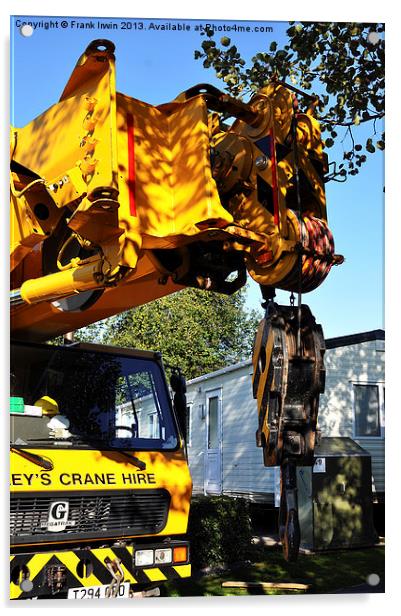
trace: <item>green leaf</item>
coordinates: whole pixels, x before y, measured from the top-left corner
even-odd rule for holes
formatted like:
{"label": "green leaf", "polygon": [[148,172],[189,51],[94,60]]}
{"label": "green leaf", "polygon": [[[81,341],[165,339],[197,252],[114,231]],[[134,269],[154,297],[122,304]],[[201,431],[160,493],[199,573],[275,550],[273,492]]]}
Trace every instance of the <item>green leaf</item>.
{"label": "green leaf", "polygon": [[[242,87],[252,92],[257,91],[274,72],[281,79],[301,83],[303,88],[319,92],[320,102],[318,107],[323,129],[328,132],[330,138],[326,140],[326,147],[332,147],[330,142],[336,140],[337,134],[332,125],[352,122],[356,128],[362,121],[373,130],[372,109],[384,116],[384,36],[373,46],[366,38],[373,27],[378,33],[383,31],[382,24],[352,23],[290,22],[286,33],[287,39],[282,44],[275,41],[267,42],[267,54],[262,48],[256,53],[251,63],[250,58],[242,59],[228,37],[222,37],[219,50],[213,45],[203,48],[207,56],[206,67],[212,66],[221,78],[227,77],[228,89],[236,96]],[[384,137],[379,138],[381,128],[376,121],[377,141],[368,143],[366,150],[367,155],[384,148]],[[344,154],[344,159],[349,161],[355,158],[356,164],[365,162],[354,155],[366,147],[358,142],[356,149]],[[205,53],[198,52],[197,59],[205,57]],[[325,125],[324,118],[331,121]],[[246,69],[246,63],[251,67]]]}
{"label": "green leaf", "polygon": [[332,147],[334,144],[334,140],[330,138],[327,138],[325,141],[325,146],[328,148]]}
{"label": "green leaf", "polygon": [[[182,291],[162,298],[124,313],[107,321],[105,342],[119,346],[130,346],[134,348],[150,349],[162,352],[165,362],[174,365],[181,365],[185,376],[189,379],[240,361],[251,355],[254,335],[260,315],[246,310],[245,305],[246,291],[243,289],[229,297],[216,293],[187,288]],[[194,340],[196,347],[194,351]]]}

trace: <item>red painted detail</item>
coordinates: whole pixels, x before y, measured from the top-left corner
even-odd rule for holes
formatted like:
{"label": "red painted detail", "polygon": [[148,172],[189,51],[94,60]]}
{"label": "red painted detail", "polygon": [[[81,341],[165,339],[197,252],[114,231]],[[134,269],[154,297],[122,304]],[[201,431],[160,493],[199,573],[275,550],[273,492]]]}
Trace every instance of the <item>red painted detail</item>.
{"label": "red painted detail", "polygon": [[137,216],[135,196],[135,145],[134,122],[134,118],[132,113],[128,113],[127,116],[128,161],[128,180],[127,180],[129,192],[129,200],[130,214],[133,216]]}
{"label": "red painted detail", "polygon": [[277,164],[276,157],[275,144],[273,132],[273,128],[270,131],[270,156],[272,163],[272,185],[273,197],[274,219],[274,224],[278,226],[279,222],[279,211],[278,194],[277,171]]}
{"label": "red painted detail", "polygon": [[265,250],[258,254],[255,260],[260,265],[264,265],[272,261],[273,259],[273,254],[271,250]]}

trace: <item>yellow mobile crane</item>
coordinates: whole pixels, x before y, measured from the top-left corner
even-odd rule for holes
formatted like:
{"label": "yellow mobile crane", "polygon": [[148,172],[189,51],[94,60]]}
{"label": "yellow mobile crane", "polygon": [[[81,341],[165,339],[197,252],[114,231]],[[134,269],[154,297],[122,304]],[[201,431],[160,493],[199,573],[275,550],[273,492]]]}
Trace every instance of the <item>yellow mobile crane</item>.
{"label": "yellow mobile crane", "polygon": [[[190,576],[189,546],[185,536],[192,493],[184,440],[185,383],[178,369],[173,374],[174,406],[170,400],[159,354],[83,344],[60,346],[42,344],[52,338],[190,286],[214,292],[232,294],[246,282],[246,271],[261,287],[266,313],[255,339],[253,384],[259,418],[256,443],[263,448],[265,464],[282,466],[281,534],[286,558],[295,558],[299,547],[295,474],[295,465],[312,463],[319,395],[324,389],[323,332],[301,299],[301,293],[312,291],[325,279],[333,263],[340,263],[327,222],[324,181],[329,168],[312,108],[301,114],[291,88],[274,80],[245,104],[204,83],[188,89],[171,102],[156,107],[116,91],[114,45],[108,40],[94,40],[82,54],[58,102],[24,127],[11,130],[11,326],[13,340],[11,366],[11,597],[19,599],[45,596],[79,598],[128,595],[170,577]],[[278,306],[274,301],[275,287],[298,294],[298,305]],[[236,118],[230,127],[221,122],[221,116]]]}

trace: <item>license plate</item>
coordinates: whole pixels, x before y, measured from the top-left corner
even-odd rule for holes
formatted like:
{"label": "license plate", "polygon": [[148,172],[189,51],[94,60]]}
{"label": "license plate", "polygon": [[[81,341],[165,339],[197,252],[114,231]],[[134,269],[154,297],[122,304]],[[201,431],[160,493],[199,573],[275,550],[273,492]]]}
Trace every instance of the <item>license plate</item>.
{"label": "license plate", "polygon": [[124,583],[120,584],[117,595],[113,597],[110,592],[110,585],[105,585],[84,587],[74,588],[69,589],[67,597],[69,599],[75,599],[79,600],[86,599],[95,599],[116,598],[118,599],[129,598],[129,589],[130,585],[129,581]]}

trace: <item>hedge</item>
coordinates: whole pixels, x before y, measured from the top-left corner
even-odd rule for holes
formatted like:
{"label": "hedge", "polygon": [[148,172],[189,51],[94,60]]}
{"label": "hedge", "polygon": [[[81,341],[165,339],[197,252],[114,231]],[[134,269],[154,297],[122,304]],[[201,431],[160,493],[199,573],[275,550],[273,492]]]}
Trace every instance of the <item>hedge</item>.
{"label": "hedge", "polygon": [[191,560],[194,567],[199,569],[207,567],[215,567],[228,565],[246,560],[249,556],[251,549],[251,528],[248,502],[242,498],[218,497],[205,497],[197,497],[192,501],[189,519],[188,533],[191,544]]}

